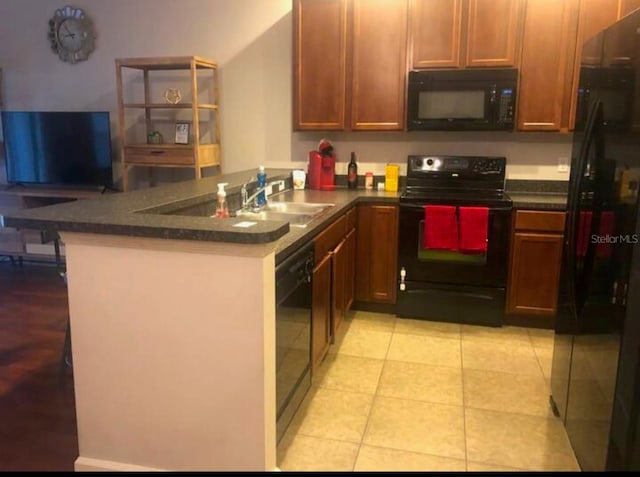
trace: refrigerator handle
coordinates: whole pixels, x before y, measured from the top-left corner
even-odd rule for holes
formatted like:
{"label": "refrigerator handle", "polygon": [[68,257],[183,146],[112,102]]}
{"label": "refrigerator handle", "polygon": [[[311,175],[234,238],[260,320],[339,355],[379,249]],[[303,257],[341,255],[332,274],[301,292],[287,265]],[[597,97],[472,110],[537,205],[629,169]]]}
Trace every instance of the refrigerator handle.
{"label": "refrigerator handle", "polygon": [[[592,144],[595,138],[594,131],[602,113],[602,104],[599,100],[591,104],[585,128],[585,134],[580,149],[575,169],[572,167],[568,204],[570,219],[567,230],[566,245],[569,290],[576,315],[579,315],[586,300],[585,288],[587,284],[584,280],[588,278],[584,273],[578,277],[576,259],[577,230],[579,223],[580,186],[583,179],[588,157]],[[589,257],[589,248],[586,256]],[[594,244],[589,243],[590,248]]]}
{"label": "refrigerator handle", "polygon": [[[594,118],[593,124],[590,133],[590,139],[591,145],[594,149],[595,161],[594,189],[592,213],[592,218],[587,242],[587,246],[582,273],[577,281],[581,294],[577,303],[579,311],[585,304],[594,269],[597,248],[598,244],[590,238],[599,232],[602,213],[602,209],[601,205],[604,199],[604,192],[601,185],[603,174],[602,169],[605,156],[604,151],[604,138],[602,133],[601,124],[604,122],[602,104],[599,100],[595,105]],[[591,149],[587,148],[587,153]]]}

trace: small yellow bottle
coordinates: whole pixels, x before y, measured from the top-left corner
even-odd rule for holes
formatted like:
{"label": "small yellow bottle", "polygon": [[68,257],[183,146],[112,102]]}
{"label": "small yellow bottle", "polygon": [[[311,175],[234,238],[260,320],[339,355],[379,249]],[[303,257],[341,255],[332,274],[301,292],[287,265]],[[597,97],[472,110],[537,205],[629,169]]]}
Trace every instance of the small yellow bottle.
{"label": "small yellow bottle", "polygon": [[398,190],[399,169],[399,165],[395,164],[387,164],[385,168],[385,190],[394,192]]}
{"label": "small yellow bottle", "polygon": [[630,187],[629,189],[630,181],[630,171],[628,166],[625,166],[624,170],[622,170],[620,177],[619,185],[619,189],[618,193],[619,199],[625,199],[630,196]]}

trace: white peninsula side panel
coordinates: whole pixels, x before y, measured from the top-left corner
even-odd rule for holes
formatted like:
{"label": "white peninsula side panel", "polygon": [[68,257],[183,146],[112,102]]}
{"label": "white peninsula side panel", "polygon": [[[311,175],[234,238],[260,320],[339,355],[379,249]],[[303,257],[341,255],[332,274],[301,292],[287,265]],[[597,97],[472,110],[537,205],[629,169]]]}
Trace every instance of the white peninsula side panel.
{"label": "white peninsula side panel", "polygon": [[275,294],[273,245],[243,245],[62,233],[67,249],[67,266],[79,451],[75,470],[235,470],[262,471],[275,469]]}

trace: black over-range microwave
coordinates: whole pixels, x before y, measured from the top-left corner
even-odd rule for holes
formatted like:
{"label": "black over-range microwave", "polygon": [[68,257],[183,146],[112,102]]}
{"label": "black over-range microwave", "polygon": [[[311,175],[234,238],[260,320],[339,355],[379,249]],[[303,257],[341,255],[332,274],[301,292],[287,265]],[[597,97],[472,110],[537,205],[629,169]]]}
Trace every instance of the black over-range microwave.
{"label": "black over-range microwave", "polygon": [[408,78],[407,123],[408,130],[495,130],[512,131],[514,127],[517,91],[517,83],[518,73],[517,69],[484,69],[480,70],[460,69],[458,70],[433,70],[411,71]]}

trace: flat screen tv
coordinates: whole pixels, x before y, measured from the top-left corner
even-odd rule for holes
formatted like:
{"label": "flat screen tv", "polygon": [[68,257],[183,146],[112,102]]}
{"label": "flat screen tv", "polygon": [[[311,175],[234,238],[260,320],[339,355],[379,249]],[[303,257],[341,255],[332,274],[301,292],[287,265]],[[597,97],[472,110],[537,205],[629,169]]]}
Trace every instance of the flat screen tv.
{"label": "flat screen tv", "polygon": [[109,112],[26,112],[2,111],[2,121],[7,181],[13,183],[112,187],[112,170]]}

